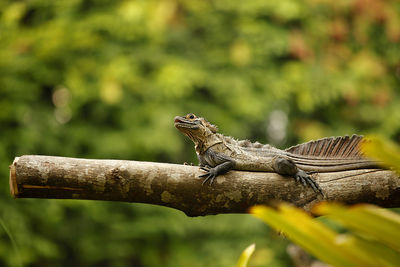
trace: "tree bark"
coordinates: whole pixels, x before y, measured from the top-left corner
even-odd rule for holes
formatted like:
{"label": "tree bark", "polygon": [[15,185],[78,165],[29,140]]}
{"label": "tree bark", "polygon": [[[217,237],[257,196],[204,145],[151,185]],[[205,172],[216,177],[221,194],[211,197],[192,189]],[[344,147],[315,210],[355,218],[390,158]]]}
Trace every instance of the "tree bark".
{"label": "tree bark", "polygon": [[[136,161],[83,159],[48,156],[27,155],[16,158],[10,168],[10,186],[11,194],[16,198],[80,199],[133,202],[161,205],[177,209],[182,211],[189,216],[195,216],[225,213],[246,213],[249,207],[259,204],[271,204],[275,201],[287,201],[306,210],[323,199],[309,188],[304,187],[290,178],[283,177],[275,173],[239,171],[232,171],[218,177],[210,187],[208,183],[202,186],[202,181],[198,176],[204,172],[197,167],[184,165]],[[342,202],[350,204],[359,203],[370,203],[386,207],[400,207],[400,180],[395,173],[387,170],[366,169],[348,171],[312,174],[313,178],[317,180],[329,200]]]}

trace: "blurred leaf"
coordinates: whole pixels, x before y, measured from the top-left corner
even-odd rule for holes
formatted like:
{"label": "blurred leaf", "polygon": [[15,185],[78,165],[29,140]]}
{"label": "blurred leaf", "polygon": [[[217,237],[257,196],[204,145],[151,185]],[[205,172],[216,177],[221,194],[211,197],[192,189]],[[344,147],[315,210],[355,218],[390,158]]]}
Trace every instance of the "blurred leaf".
{"label": "blurred leaf", "polygon": [[387,245],[400,252],[400,242],[399,244],[400,236],[400,215],[385,209],[370,205],[356,205],[351,207],[347,207],[343,205],[324,202],[318,205],[313,208],[313,212],[320,215],[327,215],[329,218],[339,222],[344,226],[355,231],[361,235],[367,235],[377,241]]}
{"label": "blurred leaf", "polygon": [[[256,206],[251,209],[251,213],[265,222],[278,231],[282,231],[287,237],[324,262],[336,266],[394,266],[400,262],[400,255],[390,249],[379,243],[370,241],[360,236],[356,236],[351,234],[340,234],[329,228],[322,223],[314,219],[303,211],[284,203],[279,205],[277,210],[264,206]],[[392,242],[397,239],[393,238]]]}
{"label": "blurred leaf", "polygon": [[254,244],[252,244],[246,248],[241,254],[236,266],[239,267],[247,267],[248,263],[249,260],[251,256],[255,250],[256,245]]}
{"label": "blurred leaf", "polygon": [[356,259],[349,258],[336,252],[337,246],[335,242],[336,235],[333,231],[327,228],[321,223],[312,219],[309,215],[302,211],[286,204],[280,204],[278,210],[263,206],[256,206],[251,209],[252,214],[261,219],[272,227],[277,231],[281,231],[293,241],[305,249],[325,262],[337,266],[347,266],[356,264],[360,264],[363,262]]}
{"label": "blurred leaf", "polygon": [[400,175],[400,147],[392,142],[385,140],[381,137],[371,136],[367,136],[362,144],[361,148],[365,155],[375,160],[385,166],[385,167],[392,168]]}

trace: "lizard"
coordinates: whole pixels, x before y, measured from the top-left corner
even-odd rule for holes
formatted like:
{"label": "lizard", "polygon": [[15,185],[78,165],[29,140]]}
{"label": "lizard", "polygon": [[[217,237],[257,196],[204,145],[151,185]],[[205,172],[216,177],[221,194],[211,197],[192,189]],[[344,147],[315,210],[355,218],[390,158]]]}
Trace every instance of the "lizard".
{"label": "lizard", "polygon": [[357,135],[337,137],[329,137],[297,145],[284,150],[279,149],[267,144],[262,144],[258,142],[253,143],[248,140],[237,140],[232,137],[218,133],[218,127],[208,122],[205,118],[199,117],[192,113],[190,113],[185,116],[176,116],[174,119],[174,126],[182,133],[188,137],[193,141],[201,170],[206,172],[199,176],[204,179],[202,183],[204,185],[208,180],[212,184],[216,177],[226,173],[231,170],[274,172],[284,176],[291,177],[305,186],[311,187],[315,192],[325,196],[325,195],[318,183],[310,176],[311,173],[320,172],[331,172],[358,169],[380,169],[376,163],[365,158],[359,148],[360,145],[363,140],[363,136]]}

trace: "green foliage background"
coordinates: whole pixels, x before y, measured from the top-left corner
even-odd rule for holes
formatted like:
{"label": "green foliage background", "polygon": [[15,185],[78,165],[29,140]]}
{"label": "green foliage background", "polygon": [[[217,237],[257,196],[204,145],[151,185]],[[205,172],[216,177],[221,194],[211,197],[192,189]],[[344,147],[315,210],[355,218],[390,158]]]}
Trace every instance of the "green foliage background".
{"label": "green foliage background", "polygon": [[[262,223],[247,215],[222,215],[199,218],[188,218],[178,211],[149,205],[65,200],[13,200],[8,194],[8,166],[16,155],[41,154],[77,157],[145,160],[178,163],[196,160],[191,144],[173,128],[173,117],[191,112],[204,116],[220,127],[221,132],[237,137],[271,143],[281,147],[325,136],[359,133],[376,133],[399,141],[400,134],[400,1],[336,0],[226,1],[183,0],[93,1],[86,0],[54,1],[42,0],[20,1],[5,0],[0,3],[0,218],[3,226],[0,230],[0,265],[61,266],[232,266],[248,243],[256,243],[258,248],[249,266],[285,266],[290,263],[285,253],[285,242],[272,234]],[[9,237],[15,240],[15,250]]]}

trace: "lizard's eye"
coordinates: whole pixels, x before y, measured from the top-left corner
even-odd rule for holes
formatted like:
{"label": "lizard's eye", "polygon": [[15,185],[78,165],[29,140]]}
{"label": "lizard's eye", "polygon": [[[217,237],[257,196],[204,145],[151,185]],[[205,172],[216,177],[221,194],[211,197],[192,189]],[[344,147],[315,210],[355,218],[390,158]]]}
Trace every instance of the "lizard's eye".
{"label": "lizard's eye", "polygon": [[189,114],[185,117],[189,119],[194,119],[197,117],[195,115],[191,113],[192,114]]}

